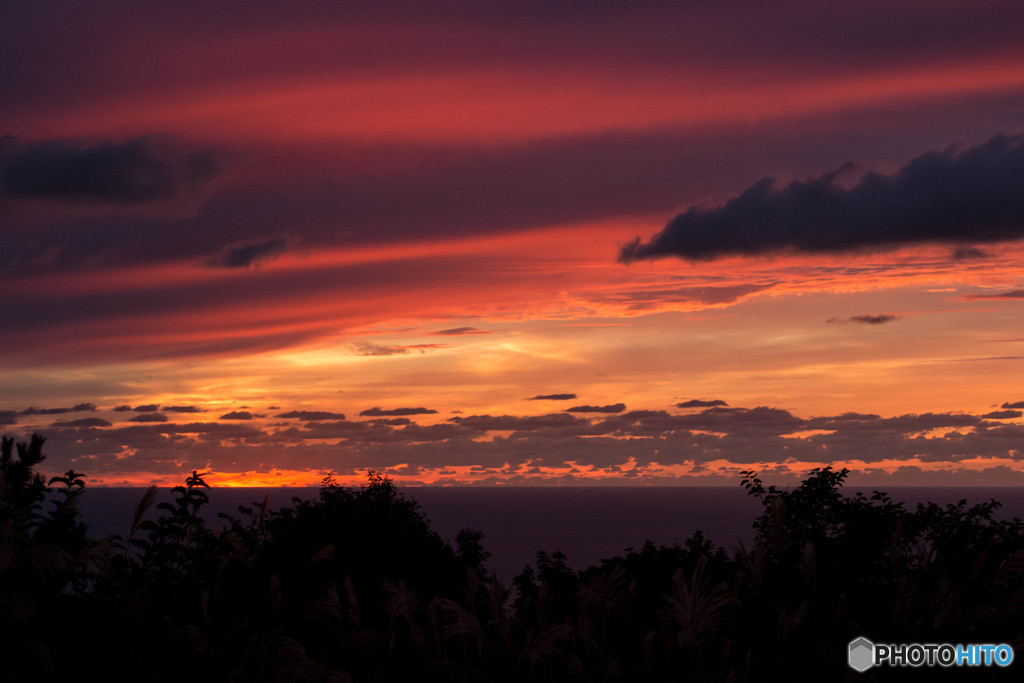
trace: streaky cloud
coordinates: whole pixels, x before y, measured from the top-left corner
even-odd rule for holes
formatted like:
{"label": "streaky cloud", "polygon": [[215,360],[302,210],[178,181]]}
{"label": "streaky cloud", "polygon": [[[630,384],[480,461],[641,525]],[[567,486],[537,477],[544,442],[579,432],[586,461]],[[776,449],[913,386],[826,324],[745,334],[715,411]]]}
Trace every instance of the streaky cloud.
{"label": "streaky cloud", "polygon": [[576,399],[577,395],[574,393],[560,393],[556,394],[537,395],[524,400],[552,400],[559,401]]}
{"label": "streaky cloud", "polygon": [[732,255],[748,256],[788,252],[839,253],[861,250],[891,250],[907,244],[955,243],[961,246],[1018,239],[1024,236],[1024,135],[999,135],[975,147],[960,149],[954,146],[920,155],[891,176],[868,172],[853,188],[845,189],[837,179],[850,165],[820,176],[779,187],[773,178],[763,178],[723,205],[708,209],[695,206],[671,219],[664,229],[645,242],[638,237],[621,248],[618,260],[625,263],[674,255],[694,262]]}

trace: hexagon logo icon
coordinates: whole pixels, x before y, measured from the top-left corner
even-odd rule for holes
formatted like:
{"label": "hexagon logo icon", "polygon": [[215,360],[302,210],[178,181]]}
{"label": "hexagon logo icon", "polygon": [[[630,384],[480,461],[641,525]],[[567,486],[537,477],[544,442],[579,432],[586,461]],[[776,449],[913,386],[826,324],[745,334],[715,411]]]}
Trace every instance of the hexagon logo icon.
{"label": "hexagon logo icon", "polygon": [[874,644],[862,636],[849,643],[848,650],[848,662],[850,667],[859,672],[863,672],[870,668],[874,665]]}

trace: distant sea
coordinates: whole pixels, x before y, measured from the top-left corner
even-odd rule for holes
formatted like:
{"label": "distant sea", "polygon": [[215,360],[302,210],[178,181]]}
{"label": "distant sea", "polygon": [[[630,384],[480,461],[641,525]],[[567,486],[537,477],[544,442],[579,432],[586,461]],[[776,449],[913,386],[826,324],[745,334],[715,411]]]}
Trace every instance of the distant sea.
{"label": "distant sea", "polygon": [[[665,545],[681,544],[697,530],[702,530],[707,538],[730,552],[743,543],[748,546],[753,537],[752,524],[762,508],[740,486],[730,487],[403,487],[404,494],[417,500],[435,531],[451,542],[460,529],[468,527],[484,531],[483,545],[491,554],[490,564],[506,584],[528,564],[532,564],[538,550],[564,552],[571,567],[580,570],[622,553],[629,547],[640,549],[646,540]],[[904,502],[908,509],[929,501],[944,505],[966,498],[970,504],[996,499],[1002,503],[999,518],[1024,518],[1024,488],[950,488],[908,487],[885,489],[894,500]],[[144,488],[87,488],[82,501],[82,513],[93,538],[114,534],[127,535],[134,505]],[[218,511],[237,515],[237,507],[260,501],[269,491],[273,508],[291,504],[291,498],[315,499],[317,487],[268,489],[246,488],[211,488],[209,505],[203,509],[209,524],[219,525]],[[164,489],[161,500],[171,499],[171,489]],[[848,486],[843,492],[853,496],[855,489]]]}

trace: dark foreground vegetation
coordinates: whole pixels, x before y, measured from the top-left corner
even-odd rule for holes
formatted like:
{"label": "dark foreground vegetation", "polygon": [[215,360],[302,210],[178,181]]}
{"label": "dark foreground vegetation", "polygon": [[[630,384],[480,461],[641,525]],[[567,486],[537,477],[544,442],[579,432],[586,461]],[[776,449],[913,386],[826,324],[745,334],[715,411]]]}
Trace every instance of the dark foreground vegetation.
{"label": "dark foreground vegetation", "polygon": [[846,497],[840,492],[847,471],[816,470],[796,489],[765,487],[752,471],[741,482],[764,505],[753,546],[729,555],[697,533],[680,546],[645,545],[579,573],[568,568],[564,555],[543,553],[507,588],[488,573],[481,532],[465,529],[451,545],[434,533],[415,502],[398,491],[388,478],[373,474],[364,486],[352,490],[325,479],[318,498],[271,511],[266,502],[243,508],[214,530],[197,515],[209,496],[201,474],[193,473],[152,521],[144,514],[157,500],[154,486],[138,501],[128,537],[90,538],[76,509],[85,481],[72,470],[47,482],[40,473],[43,440],[36,435],[26,444],[4,438],[0,455],[0,681],[70,680],[88,673],[107,681],[826,681],[891,678],[930,680],[1019,680],[1020,661],[1005,669],[877,669],[858,675],[846,665],[846,644],[860,635],[882,643],[1007,643],[1024,656],[1024,523],[994,519],[998,503],[919,506],[911,512],[881,493]]}

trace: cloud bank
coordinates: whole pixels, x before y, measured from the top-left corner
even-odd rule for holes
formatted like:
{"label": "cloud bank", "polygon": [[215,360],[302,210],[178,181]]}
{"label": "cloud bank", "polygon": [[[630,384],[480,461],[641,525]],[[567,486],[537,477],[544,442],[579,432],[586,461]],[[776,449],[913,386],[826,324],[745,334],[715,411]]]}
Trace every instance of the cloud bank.
{"label": "cloud bank", "polygon": [[[244,462],[260,468],[275,466],[350,473],[367,468],[384,469],[413,465],[424,472],[453,467],[471,467],[478,474],[508,479],[542,469],[549,475],[570,468],[602,476],[617,476],[628,469],[640,478],[664,477],[666,467],[678,466],[698,476],[708,467],[734,469],[750,466],[785,468],[785,463],[856,462],[861,468],[892,467],[903,461],[909,466],[953,470],[988,459],[991,466],[1020,462],[1024,425],[1019,423],[1020,411],[1009,409],[980,415],[956,412],[903,414],[890,417],[858,413],[805,417],[777,407],[729,408],[714,406],[687,413],[645,410],[583,416],[566,412],[532,415],[457,415],[440,424],[420,425],[404,417],[363,421],[315,420],[289,425],[262,423],[263,414],[229,413],[216,422],[179,424],[163,420],[164,413],[141,413],[128,424],[114,425],[100,416],[51,423],[47,431],[51,467],[57,472],[72,466],[93,476],[122,471],[147,472],[155,476],[186,473],[198,467],[233,473]],[[372,410],[376,414],[429,414],[427,409]]]}

